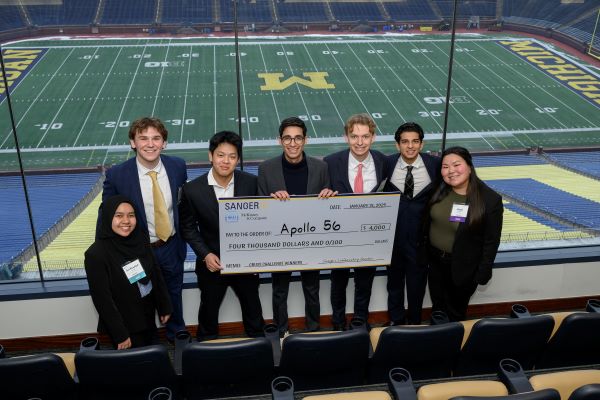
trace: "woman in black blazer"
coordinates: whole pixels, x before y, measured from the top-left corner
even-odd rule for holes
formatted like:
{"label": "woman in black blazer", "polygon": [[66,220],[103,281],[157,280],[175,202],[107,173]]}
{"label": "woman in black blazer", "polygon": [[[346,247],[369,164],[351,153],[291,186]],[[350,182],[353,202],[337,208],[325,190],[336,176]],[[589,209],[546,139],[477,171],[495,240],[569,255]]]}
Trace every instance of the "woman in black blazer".
{"label": "woman in black blazer", "polygon": [[133,205],[127,197],[119,195],[106,198],[101,207],[101,218],[96,240],[85,253],[85,270],[93,303],[99,315],[98,332],[108,334],[117,350],[154,344],[158,342],[155,314],[157,310],[161,324],[167,323],[172,311],[171,303],[163,277],[152,252],[147,235],[143,233],[137,224]]}
{"label": "woman in black blazer", "polygon": [[460,147],[450,147],[443,152],[441,169],[442,181],[430,200],[425,217],[422,247],[425,251],[430,269],[428,280],[433,311],[440,310],[445,312],[451,321],[465,320],[468,302],[478,286],[487,284],[492,275],[492,267],[500,243],[503,211],[502,198],[477,177],[471,156],[467,149]]}

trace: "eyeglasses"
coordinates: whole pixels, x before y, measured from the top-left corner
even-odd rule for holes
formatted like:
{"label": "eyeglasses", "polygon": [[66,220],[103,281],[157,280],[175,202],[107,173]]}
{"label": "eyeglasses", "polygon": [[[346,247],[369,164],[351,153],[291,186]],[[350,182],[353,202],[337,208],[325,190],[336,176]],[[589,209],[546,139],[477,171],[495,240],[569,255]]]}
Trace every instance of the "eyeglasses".
{"label": "eyeglasses", "polygon": [[301,144],[304,142],[305,138],[304,136],[296,136],[292,137],[288,136],[284,136],[281,138],[281,142],[285,145],[289,145],[293,142],[292,141],[296,144]]}

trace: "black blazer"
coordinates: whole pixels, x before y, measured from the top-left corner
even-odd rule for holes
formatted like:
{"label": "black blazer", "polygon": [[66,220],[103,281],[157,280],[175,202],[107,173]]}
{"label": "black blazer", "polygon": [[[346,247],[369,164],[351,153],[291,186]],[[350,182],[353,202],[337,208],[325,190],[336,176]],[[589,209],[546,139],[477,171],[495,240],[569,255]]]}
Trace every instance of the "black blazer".
{"label": "black blazer", "polygon": [[[411,199],[401,195],[397,219],[396,232],[395,249],[414,252],[418,243],[420,238],[423,213],[426,208],[430,198],[441,177],[441,159],[428,154],[420,153],[421,157],[432,182]],[[388,179],[386,186],[385,191],[401,191],[405,188],[397,188],[390,180],[401,154],[397,153],[387,157],[386,172]]]}
{"label": "black blazer", "polygon": [[[283,173],[283,168],[282,159],[284,155],[282,155],[272,158],[261,163],[258,168],[258,194],[262,196],[268,196],[272,193],[282,190],[287,190]],[[323,161],[319,159],[305,155],[308,169],[308,173],[307,194],[319,194],[323,189],[328,188],[330,184],[327,164]]]}
{"label": "black blazer", "polygon": [[[462,285],[470,281],[484,285],[492,278],[492,268],[500,242],[503,219],[503,205],[501,196],[482,182],[482,195],[485,208],[482,223],[476,228],[469,227],[467,223],[460,223],[457,230],[453,247],[451,269],[453,281],[457,285]],[[424,225],[424,244],[429,244],[429,229],[431,221],[430,214],[428,209],[425,216]],[[468,213],[467,222],[469,217]]]}
{"label": "black blazer", "polygon": [[113,265],[107,257],[103,246],[95,242],[85,253],[85,270],[92,300],[99,315],[98,332],[109,334],[115,343],[120,343],[127,339],[131,333],[136,333],[155,327],[154,321],[149,322],[146,313],[145,301],[152,301],[160,316],[173,313],[170,299],[164,279],[150,248],[148,248],[153,261],[151,266],[144,265],[144,270],[152,283],[153,289],[148,298],[142,299],[137,285],[129,282],[120,265]]}
{"label": "black blazer", "polygon": [[[350,150],[346,149],[327,156],[323,159],[328,165],[331,189],[340,193],[353,193],[352,187],[348,177],[348,166]],[[386,156],[382,153],[375,150],[370,150],[371,155],[375,164],[377,183],[371,192],[375,192],[382,182],[387,177],[385,168]]]}
{"label": "black blazer", "polygon": [[[180,229],[183,239],[187,241],[197,256],[196,267],[203,264],[202,260],[211,252],[220,257],[219,222],[219,213],[218,202],[213,187],[208,184],[208,176],[209,172],[185,184],[182,189],[181,201],[179,205],[180,223]],[[257,196],[257,176],[235,169],[234,174],[234,196]]]}

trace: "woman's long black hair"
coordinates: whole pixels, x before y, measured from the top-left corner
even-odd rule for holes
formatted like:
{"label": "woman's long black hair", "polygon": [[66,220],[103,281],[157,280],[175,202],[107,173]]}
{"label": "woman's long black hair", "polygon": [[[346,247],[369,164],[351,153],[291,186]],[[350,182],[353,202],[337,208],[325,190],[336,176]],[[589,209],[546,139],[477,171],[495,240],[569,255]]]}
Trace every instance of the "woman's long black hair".
{"label": "woman's long black hair", "polygon": [[[468,182],[467,195],[467,204],[469,205],[468,220],[468,226],[473,227],[481,224],[485,210],[481,188],[484,184],[477,176],[472,160],[472,156],[466,148],[458,146],[446,148],[442,154],[442,159],[449,154],[453,154],[457,155],[463,159],[471,169],[471,173]],[[442,180],[432,196],[429,203],[429,207],[440,201],[447,196],[452,187]]]}

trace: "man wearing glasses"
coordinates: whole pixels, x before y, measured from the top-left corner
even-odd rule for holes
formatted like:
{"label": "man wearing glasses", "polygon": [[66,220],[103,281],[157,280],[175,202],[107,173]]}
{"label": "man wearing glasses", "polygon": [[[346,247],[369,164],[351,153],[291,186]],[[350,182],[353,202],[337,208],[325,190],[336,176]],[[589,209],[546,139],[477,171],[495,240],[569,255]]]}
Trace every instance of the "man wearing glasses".
{"label": "man wearing glasses", "polygon": [[[279,142],[284,150],[282,155],[265,161],[258,166],[258,195],[269,196],[284,201],[289,199],[291,195],[299,195],[316,194],[320,197],[331,197],[337,193],[329,189],[330,184],[327,164],[321,160],[305,155],[304,149],[307,139],[306,134],[307,130],[303,121],[297,117],[289,117],[282,121],[279,128]],[[316,271],[301,271],[301,277],[302,287],[305,300],[305,323],[308,331],[317,331],[320,327],[319,278],[320,272]],[[289,329],[288,324],[287,299],[291,277],[291,272],[272,273],[273,302],[273,319],[279,330],[280,336],[284,335]]]}
{"label": "man wearing glasses", "polygon": [[[323,159],[328,165],[332,189],[342,193],[366,193],[378,191],[384,183],[386,176],[385,166],[386,156],[382,153],[370,148],[375,139],[375,121],[367,114],[357,114],[349,117],[344,126],[344,138],[350,148],[331,154]],[[343,268],[331,270],[331,288],[332,322],[334,330],[346,330],[346,288],[349,282],[350,270]],[[375,267],[354,268],[354,318],[359,318],[367,325],[372,285],[376,271]]]}

